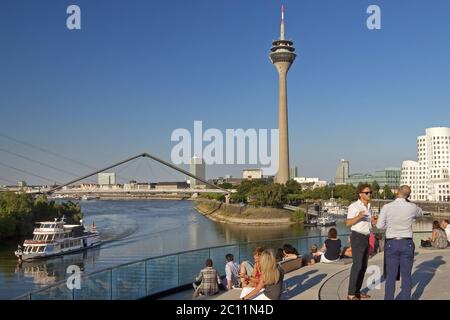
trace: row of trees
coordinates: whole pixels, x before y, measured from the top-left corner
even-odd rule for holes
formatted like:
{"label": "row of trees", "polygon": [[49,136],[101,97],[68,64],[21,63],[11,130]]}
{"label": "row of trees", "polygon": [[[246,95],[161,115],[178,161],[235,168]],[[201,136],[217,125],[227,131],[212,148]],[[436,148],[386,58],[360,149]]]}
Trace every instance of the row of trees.
{"label": "row of trees", "polygon": [[[280,207],[284,204],[288,203],[295,204],[309,200],[327,200],[331,198],[333,193],[334,198],[348,202],[352,202],[357,200],[357,188],[352,185],[339,185],[332,188],[328,186],[314,189],[302,189],[300,184],[293,180],[288,181],[285,185],[259,180],[244,180],[237,188],[237,192],[230,195],[230,201],[237,203],[242,202],[260,206]],[[394,195],[388,185],[381,189],[378,183],[375,181],[370,184],[374,193],[373,197],[379,199],[393,199]],[[211,194],[204,196],[211,199],[224,200],[223,196]],[[228,184],[222,184],[221,187],[230,189],[233,187]]]}
{"label": "row of trees", "polygon": [[34,199],[31,195],[23,193],[18,194],[11,192],[2,192],[0,195],[0,239],[16,237],[22,237],[30,235],[33,231],[35,222],[42,221],[52,221],[56,218],[60,218],[64,215],[68,223],[78,223],[82,216],[80,205],[69,201],[64,203],[58,204],[53,201],[48,201],[45,196],[40,196]]}

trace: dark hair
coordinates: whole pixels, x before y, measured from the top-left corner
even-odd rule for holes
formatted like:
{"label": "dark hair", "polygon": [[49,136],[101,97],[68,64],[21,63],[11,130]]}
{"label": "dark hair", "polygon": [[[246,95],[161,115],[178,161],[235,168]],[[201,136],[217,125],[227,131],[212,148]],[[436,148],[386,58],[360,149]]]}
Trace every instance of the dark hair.
{"label": "dark hair", "polygon": [[213,266],[213,262],[212,259],[208,259],[210,258],[206,259],[205,264],[207,267],[212,267]]}
{"label": "dark hair", "polygon": [[277,252],[275,257],[277,262],[282,261],[284,256],[283,248],[278,248]]}
{"label": "dark hair", "polygon": [[434,220],[436,221],[433,221],[433,225],[432,228],[435,229],[440,229],[440,225],[438,221]]}
{"label": "dark hair", "polygon": [[226,253],[225,259],[226,257],[227,262],[233,261],[234,259],[234,258],[233,254],[229,254],[231,253],[227,254]]}
{"label": "dark hair", "polygon": [[283,247],[284,252],[287,254],[294,254],[298,255],[298,253],[297,249],[290,244],[284,244]]}
{"label": "dark hair", "polygon": [[359,194],[363,192],[362,191],[366,188],[368,188],[372,189],[370,184],[366,183],[361,183],[363,184],[359,184],[356,190],[357,190],[357,194],[359,198]]}
{"label": "dark hair", "polygon": [[336,228],[331,228],[328,232],[328,238],[334,239],[337,238],[337,232]]}
{"label": "dark hair", "polygon": [[449,224],[449,220],[447,219],[442,220],[447,223],[448,224]]}

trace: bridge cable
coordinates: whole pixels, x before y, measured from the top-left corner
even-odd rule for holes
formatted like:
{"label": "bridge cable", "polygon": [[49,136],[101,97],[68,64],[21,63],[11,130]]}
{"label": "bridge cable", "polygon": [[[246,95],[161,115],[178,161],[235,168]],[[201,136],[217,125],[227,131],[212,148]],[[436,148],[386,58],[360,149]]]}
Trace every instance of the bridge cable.
{"label": "bridge cable", "polygon": [[17,171],[39,178],[43,180],[49,181],[53,183],[57,183],[59,184],[61,183],[55,180],[52,180],[45,177],[43,177],[39,175],[34,174],[25,170],[20,169],[6,164],[0,162],[0,165]]}
{"label": "bridge cable", "polygon": [[52,169],[71,176],[75,177],[79,175],[72,172],[67,171],[42,162],[38,160],[32,159],[23,155],[4,149],[0,147],[0,151],[7,153],[26,160],[33,162],[45,167]]}
{"label": "bridge cable", "polygon": [[[44,153],[53,155],[55,157],[63,159],[74,163],[80,166],[88,168],[93,170],[97,170],[97,168],[79,161],[59,154],[47,149],[40,147],[34,145],[28,142],[23,141],[12,137],[7,135],[0,132],[0,136],[6,139],[8,139],[19,144],[21,144],[40,151]],[[116,176],[126,179],[130,179],[127,177],[122,177],[118,175]],[[91,179],[91,181],[95,182],[95,179]],[[77,176],[75,173],[73,176]]]}
{"label": "bridge cable", "polygon": [[2,133],[0,133],[0,136],[15,142],[29,147],[54,156],[71,162],[75,163],[80,166],[86,167],[90,169],[97,169],[87,164],[81,162],[77,160],[66,157],[56,153],[50,150],[39,147],[27,142],[19,140],[15,138],[9,136]]}

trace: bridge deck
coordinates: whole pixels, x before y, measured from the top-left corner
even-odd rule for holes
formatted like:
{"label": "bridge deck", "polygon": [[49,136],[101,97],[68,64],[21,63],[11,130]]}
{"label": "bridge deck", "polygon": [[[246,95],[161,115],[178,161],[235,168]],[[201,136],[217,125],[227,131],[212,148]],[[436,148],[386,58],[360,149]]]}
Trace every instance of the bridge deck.
{"label": "bridge deck", "polygon": [[[350,272],[351,264],[316,264],[312,266],[307,266],[289,273],[285,275],[284,291],[282,295],[282,300],[345,300],[347,295],[348,281]],[[412,299],[417,300],[428,300],[434,299],[450,300],[450,294],[450,249],[439,250],[435,249],[425,249],[419,248],[416,252],[412,274],[413,287],[412,294]],[[218,294],[211,297],[201,297],[198,299],[231,300],[238,300],[241,289],[233,289],[233,290]],[[174,300],[188,300],[192,298],[193,289],[165,297],[163,299]],[[384,281],[378,288],[373,289],[368,293],[372,296],[371,300],[382,300],[384,296]],[[383,254],[379,254],[369,260],[369,266],[378,266],[383,273]],[[400,293],[400,282],[397,282],[397,289],[396,294]],[[370,275],[366,274],[365,284]],[[364,291],[369,290],[364,287]]]}

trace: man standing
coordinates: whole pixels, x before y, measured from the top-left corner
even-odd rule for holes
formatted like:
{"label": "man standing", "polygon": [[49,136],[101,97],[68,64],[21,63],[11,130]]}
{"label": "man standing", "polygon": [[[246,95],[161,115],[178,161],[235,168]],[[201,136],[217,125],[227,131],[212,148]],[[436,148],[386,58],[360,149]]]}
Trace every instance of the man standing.
{"label": "man standing", "polygon": [[351,226],[351,243],[353,263],[351,269],[348,292],[348,300],[357,300],[370,298],[370,296],[360,291],[363,283],[365,273],[367,268],[369,252],[369,238],[371,227],[371,220],[370,201],[372,193],[370,185],[366,184],[360,184],[357,189],[359,200],[349,206],[346,224],[347,226]]}
{"label": "man standing", "polygon": [[415,247],[413,240],[413,235],[412,226],[415,219],[423,214],[421,209],[414,204],[408,201],[411,191],[409,186],[404,185],[399,188],[396,200],[384,206],[381,211],[377,224],[377,228],[386,229],[385,261],[386,265],[385,300],[393,300],[395,293],[395,286],[398,270],[400,269],[402,291],[400,298],[408,301],[411,297],[411,291],[412,287],[411,274],[413,263]]}

